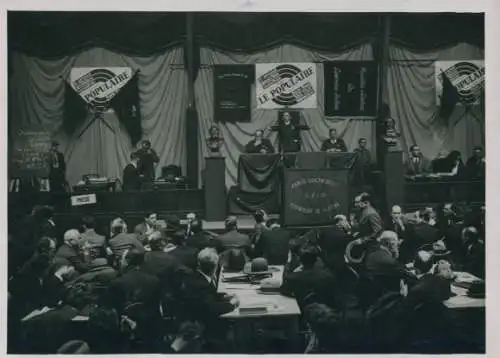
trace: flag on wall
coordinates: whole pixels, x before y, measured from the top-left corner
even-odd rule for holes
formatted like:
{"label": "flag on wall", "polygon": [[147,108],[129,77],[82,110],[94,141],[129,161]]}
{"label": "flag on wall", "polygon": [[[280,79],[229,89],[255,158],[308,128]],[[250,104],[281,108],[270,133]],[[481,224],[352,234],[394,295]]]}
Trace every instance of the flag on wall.
{"label": "flag on wall", "polygon": [[325,93],[325,116],[334,117],[342,116],[349,117],[376,117],[377,97],[378,84],[377,65],[375,61],[333,61],[324,63]]}
{"label": "flag on wall", "polygon": [[263,63],[255,65],[256,93],[257,108],[264,109],[294,108],[298,109],[313,108],[317,108],[317,75],[316,64],[312,63]]}
{"label": "flag on wall", "polygon": [[443,99],[445,102],[450,98],[454,97],[448,93],[451,91],[456,92],[457,100],[460,104],[467,105],[479,105],[484,88],[485,74],[485,70],[484,61],[478,60],[473,60],[469,61],[435,61],[435,74],[436,104],[439,106],[443,105]]}
{"label": "flag on wall", "polygon": [[249,122],[251,119],[251,86],[254,79],[254,73],[255,67],[252,65],[216,65],[214,68],[214,107],[215,121],[224,123],[227,122]]}
{"label": "flag on wall", "polygon": [[[71,134],[87,118],[88,122],[80,135],[96,120],[103,118],[101,114],[112,108],[120,121],[125,127],[131,139],[133,145],[139,141],[142,135],[138,85],[138,72],[133,73],[132,69],[128,67],[108,67],[104,68],[88,67],[76,67],[71,69],[70,76],[66,81],[64,111],[64,129]],[[90,119],[89,112],[95,114]]]}

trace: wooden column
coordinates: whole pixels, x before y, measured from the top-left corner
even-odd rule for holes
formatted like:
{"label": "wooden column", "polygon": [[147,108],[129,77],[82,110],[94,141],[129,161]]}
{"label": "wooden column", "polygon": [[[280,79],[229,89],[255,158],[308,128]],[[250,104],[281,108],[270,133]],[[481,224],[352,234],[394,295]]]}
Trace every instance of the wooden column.
{"label": "wooden column", "polygon": [[184,58],[186,63],[188,82],[188,107],[186,111],[186,171],[187,171],[186,175],[193,186],[197,188],[198,186],[199,169],[198,150],[198,115],[194,95],[195,68],[194,57],[195,46],[194,45],[194,13],[186,13],[186,45],[183,50],[187,52]]}

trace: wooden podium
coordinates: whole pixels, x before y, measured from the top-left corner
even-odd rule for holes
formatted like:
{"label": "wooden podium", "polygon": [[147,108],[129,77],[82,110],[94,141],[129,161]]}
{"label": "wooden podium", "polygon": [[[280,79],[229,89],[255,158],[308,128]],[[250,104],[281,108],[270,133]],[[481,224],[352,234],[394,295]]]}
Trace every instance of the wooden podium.
{"label": "wooden podium", "polygon": [[384,154],[384,171],[385,193],[387,206],[386,210],[390,211],[393,205],[398,205],[403,206],[405,199],[405,170],[403,162],[403,155],[402,151],[390,151]]}
{"label": "wooden podium", "polygon": [[219,156],[205,157],[204,188],[205,210],[205,220],[210,221],[224,221],[227,214],[227,199],[226,192],[225,173],[226,169],[225,162],[225,157]]}

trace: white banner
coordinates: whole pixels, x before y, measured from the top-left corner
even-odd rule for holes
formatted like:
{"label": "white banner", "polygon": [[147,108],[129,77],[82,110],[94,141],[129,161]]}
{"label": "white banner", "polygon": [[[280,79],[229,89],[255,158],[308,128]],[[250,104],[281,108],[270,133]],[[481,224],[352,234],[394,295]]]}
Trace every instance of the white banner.
{"label": "white banner", "polygon": [[312,63],[265,63],[261,64],[256,64],[256,90],[257,108],[266,109],[293,108],[317,108],[317,81],[316,64]]}
{"label": "white banner", "polygon": [[76,67],[71,69],[70,78],[70,83],[73,89],[88,103],[96,107],[106,107],[109,102],[122,87],[125,86],[132,77],[132,69],[128,67]]}
{"label": "white banner", "polygon": [[443,73],[447,77],[453,87],[457,90],[460,100],[458,104],[473,105],[479,104],[481,93],[484,89],[485,71],[484,61],[480,60],[470,60],[465,61],[435,61],[435,77],[436,99],[436,103],[439,107],[441,103],[441,97],[443,93]]}

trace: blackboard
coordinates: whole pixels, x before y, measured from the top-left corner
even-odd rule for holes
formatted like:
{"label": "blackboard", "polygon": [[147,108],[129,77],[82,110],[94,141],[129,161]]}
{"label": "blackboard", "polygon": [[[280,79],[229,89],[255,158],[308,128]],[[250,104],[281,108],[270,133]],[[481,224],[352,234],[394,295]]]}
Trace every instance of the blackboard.
{"label": "blackboard", "polygon": [[51,144],[51,135],[47,130],[42,128],[33,127],[31,128],[21,129],[14,131],[12,141],[12,151],[9,155],[10,163],[9,173],[10,177],[19,177],[27,175],[35,175],[41,177],[47,177],[49,170],[48,154]]}

